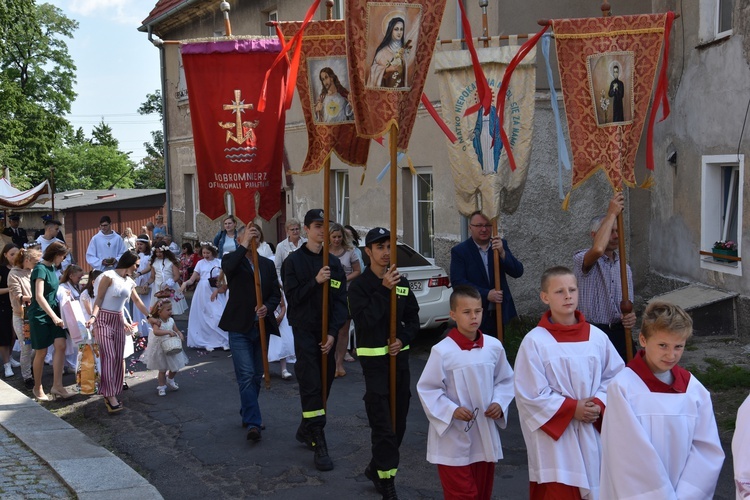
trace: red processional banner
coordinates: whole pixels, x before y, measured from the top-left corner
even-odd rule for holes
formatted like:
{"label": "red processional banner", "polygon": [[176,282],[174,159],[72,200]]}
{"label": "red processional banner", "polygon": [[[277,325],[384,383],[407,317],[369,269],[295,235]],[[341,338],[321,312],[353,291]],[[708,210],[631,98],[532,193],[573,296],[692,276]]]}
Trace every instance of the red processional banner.
{"label": "red processional banner", "polygon": [[[613,187],[618,188],[623,184],[634,188],[636,183],[634,171],[635,159],[647,116],[664,40],[668,39],[673,13],[552,20],[558,61],[573,158],[573,173],[572,188],[576,187],[599,169],[604,171]],[[654,116],[659,104],[664,104],[668,115],[665,84],[660,83],[652,112]],[[664,75],[667,62],[665,58],[662,70]]]}
{"label": "red processional banner", "polygon": [[[352,166],[366,166],[369,151],[370,139],[358,137],[355,125],[346,52],[346,29],[344,20],[309,21],[301,38],[302,42],[296,86],[300,99],[308,133],[308,152],[300,173],[314,173],[319,171],[333,152],[343,162]],[[303,22],[282,22],[279,27],[288,43],[301,28]]]}
{"label": "red processional banner", "polygon": [[257,215],[269,221],[281,208],[280,197],[285,119],[282,90],[287,70],[286,61],[278,65],[270,75],[265,112],[259,113],[256,108],[266,72],[271,66],[281,49],[281,43],[275,38],[251,38],[220,41],[184,43],[181,49],[188,91],[198,178],[200,210],[212,220],[226,213],[225,196],[228,191],[234,198],[235,213],[242,221],[252,221]]}
{"label": "red processional banner", "polygon": [[389,2],[366,0],[347,0],[346,7],[347,16],[346,25],[349,72],[356,127],[360,137],[377,138],[386,134],[394,124],[398,129],[397,147],[401,151],[406,151],[425,84],[445,6],[446,0],[408,0],[396,2]]}

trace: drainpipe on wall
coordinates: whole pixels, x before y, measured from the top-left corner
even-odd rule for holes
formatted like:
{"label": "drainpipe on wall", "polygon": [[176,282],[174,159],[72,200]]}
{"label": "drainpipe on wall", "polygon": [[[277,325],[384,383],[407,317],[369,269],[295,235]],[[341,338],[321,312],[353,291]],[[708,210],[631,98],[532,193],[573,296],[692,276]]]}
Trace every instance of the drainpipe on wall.
{"label": "drainpipe on wall", "polygon": [[164,45],[162,40],[153,37],[152,26],[148,25],[148,39],[153,45],[159,49],[160,61],[160,66],[161,86],[163,133],[164,148],[163,155],[165,170],[165,184],[167,211],[167,225],[168,231],[174,238],[171,213],[172,209],[170,182],[170,171],[168,134],[168,115],[166,105],[166,75]]}

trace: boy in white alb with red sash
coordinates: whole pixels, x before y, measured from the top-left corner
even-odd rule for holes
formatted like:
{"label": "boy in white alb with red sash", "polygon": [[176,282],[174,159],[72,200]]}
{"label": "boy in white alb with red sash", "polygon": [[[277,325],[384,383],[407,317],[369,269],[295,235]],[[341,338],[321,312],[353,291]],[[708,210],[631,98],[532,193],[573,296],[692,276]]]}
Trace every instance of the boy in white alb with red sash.
{"label": "boy in white alb with red sash", "polygon": [[671,500],[712,498],[724,459],[709,392],[691,373],[677,365],[683,353],[686,341],[692,334],[692,319],[681,307],[664,302],[653,302],[646,309],[639,338],[642,349],[608,387],[608,406],[602,428],[602,456],[601,499]]}
{"label": "boy in white alb with red sash", "polygon": [[551,308],[542,318],[537,326],[526,335],[520,346],[515,365],[515,395],[523,434],[527,449],[530,484],[530,499],[597,499],[599,495],[600,457],[600,443],[599,428],[607,399],[606,394],[607,386],[613,377],[623,368],[624,364],[608,337],[602,331],[586,322],[583,314],[576,310],[578,303],[577,279],[569,268],[553,267],[544,272],[541,279],[541,300]]}
{"label": "boy in white alb with red sash", "polygon": [[489,500],[492,496],[495,463],[503,457],[499,429],[506,427],[508,407],[513,399],[513,372],[500,341],[478,330],[482,320],[482,302],[480,293],[472,286],[460,285],[454,288],[450,300],[450,316],[457,324],[443,340],[434,346],[417,385],[418,395],[429,421],[427,461],[438,465],[438,471],[446,499],[466,498]]}

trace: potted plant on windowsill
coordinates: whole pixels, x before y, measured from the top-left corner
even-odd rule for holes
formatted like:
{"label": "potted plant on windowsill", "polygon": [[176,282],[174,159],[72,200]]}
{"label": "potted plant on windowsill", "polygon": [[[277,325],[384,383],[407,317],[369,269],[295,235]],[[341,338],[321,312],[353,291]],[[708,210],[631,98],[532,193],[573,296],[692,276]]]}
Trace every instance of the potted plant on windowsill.
{"label": "potted plant on windowsill", "polygon": [[[737,244],[732,241],[721,241],[721,240],[714,243],[712,253],[717,254],[731,256],[736,258],[738,254],[737,249]],[[735,261],[714,256],[714,260],[718,262],[735,262]]]}

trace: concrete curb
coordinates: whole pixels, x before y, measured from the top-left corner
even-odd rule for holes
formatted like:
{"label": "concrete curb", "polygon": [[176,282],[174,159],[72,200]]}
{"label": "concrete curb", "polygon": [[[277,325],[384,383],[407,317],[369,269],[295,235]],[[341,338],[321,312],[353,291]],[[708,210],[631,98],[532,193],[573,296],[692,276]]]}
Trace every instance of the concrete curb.
{"label": "concrete curb", "polygon": [[156,488],[115,455],[97,444],[81,432],[47,410],[37,403],[3,381],[0,381],[0,425],[22,442],[56,473],[63,482],[81,499],[109,498],[146,500],[163,498]]}

